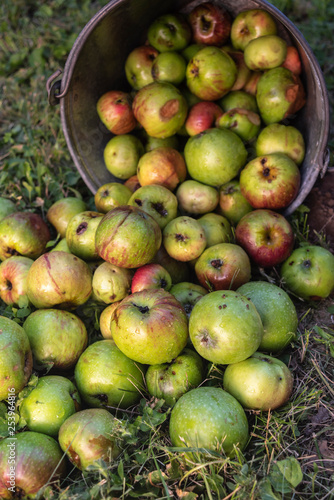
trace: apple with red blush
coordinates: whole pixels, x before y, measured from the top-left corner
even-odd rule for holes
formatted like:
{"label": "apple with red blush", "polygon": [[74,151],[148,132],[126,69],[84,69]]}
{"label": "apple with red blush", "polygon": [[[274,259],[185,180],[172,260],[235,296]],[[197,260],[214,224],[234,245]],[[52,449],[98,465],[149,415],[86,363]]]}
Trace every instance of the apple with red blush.
{"label": "apple with red blush", "polygon": [[131,288],[131,293],[139,292],[143,290],[155,289],[159,289],[161,288],[167,291],[169,291],[172,285],[172,280],[170,275],[168,271],[159,264],[155,263],[149,263],[137,269],[134,274],[132,279]]}
{"label": "apple with red blush", "polygon": [[132,100],[130,94],[119,90],[112,90],[105,93],[98,99],[96,107],[99,118],[109,131],[116,135],[126,134],[132,131],[136,127],[137,122],[132,109]]}

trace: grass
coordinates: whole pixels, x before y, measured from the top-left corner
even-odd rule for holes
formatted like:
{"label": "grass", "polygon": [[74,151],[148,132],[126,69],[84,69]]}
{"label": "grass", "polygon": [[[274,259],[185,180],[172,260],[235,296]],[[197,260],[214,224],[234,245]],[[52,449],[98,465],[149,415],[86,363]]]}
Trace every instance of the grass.
{"label": "grass", "polygon": [[[300,321],[297,341],[282,355],[295,376],[294,391],[290,401],[283,408],[267,413],[248,411],[252,439],[243,455],[239,451],[233,459],[198,452],[192,465],[186,464],[183,451],[172,449],[168,434],[168,412],[163,408],[161,402],[145,395],[140,404],[130,412],[118,412],[119,426],[117,433],[125,442],[121,458],[111,465],[100,463],[86,472],[71,471],[65,481],[54,488],[47,487],[37,498],[69,500],[146,498],[216,499],[312,499],[325,500],[334,498],[334,383],[334,351],[333,306],[330,299],[313,304],[296,301]],[[93,208],[94,200],[73,165],[60,125],[59,108],[49,106],[45,87],[47,79],[56,69],[63,68],[72,45],[85,24],[106,2],[85,0],[49,0],[43,3],[32,0],[2,0],[0,8],[1,17],[0,32],[0,98],[1,120],[0,178],[1,194],[15,201],[19,209],[39,211],[44,215],[53,202],[62,196],[73,195],[80,196]],[[334,1],[275,0],[275,4],[296,24],[310,44],[322,68],[328,88],[331,108],[334,102],[333,49]],[[89,326],[91,338],[98,338],[97,310],[86,308],[81,313]],[[292,219],[298,238],[307,238],[307,220],[300,210]],[[0,303],[0,312],[21,322],[30,311],[9,308]],[[222,374],[217,367],[212,367],[210,383],[217,383]],[[329,146],[333,150],[334,141],[332,121]]]}

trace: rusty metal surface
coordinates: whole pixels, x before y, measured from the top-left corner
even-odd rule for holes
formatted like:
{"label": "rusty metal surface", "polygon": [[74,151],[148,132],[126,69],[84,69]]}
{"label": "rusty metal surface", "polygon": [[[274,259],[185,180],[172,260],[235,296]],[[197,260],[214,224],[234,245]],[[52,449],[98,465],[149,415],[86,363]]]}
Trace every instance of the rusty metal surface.
{"label": "rusty metal surface", "polygon": [[[103,162],[103,151],[106,144],[112,136],[100,121],[96,112],[96,104],[99,97],[108,90],[131,90],[125,78],[124,65],[127,56],[132,49],[145,42],[145,32],[151,22],[161,14],[178,10],[188,12],[201,1],[166,0],[162,2],[151,0],[112,0],[92,18],[79,35],[69,55],[62,75],[59,93],[55,96],[60,100],[62,127],[72,159],[89,189],[94,193],[102,184],[113,181],[119,181],[108,172]],[[307,149],[305,159],[301,168],[302,180],[300,191],[296,199],[285,211],[285,215],[292,213],[304,200],[311,190],[318,177],[324,175],[327,165],[326,159],[329,128],[329,107],[326,87],[320,67],[309,45],[299,30],[276,8],[264,0],[222,0],[216,2],[227,8],[233,16],[244,9],[261,8],[268,10],[276,19],[280,35],[297,47],[301,57],[303,69],[302,79],[307,93],[307,103],[291,123],[299,128],[303,134]]]}

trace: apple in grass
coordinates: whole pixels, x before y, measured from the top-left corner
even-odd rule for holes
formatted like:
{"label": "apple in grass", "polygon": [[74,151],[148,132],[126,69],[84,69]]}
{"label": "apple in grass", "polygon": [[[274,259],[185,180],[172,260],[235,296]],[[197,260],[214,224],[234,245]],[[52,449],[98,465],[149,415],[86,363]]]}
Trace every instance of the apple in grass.
{"label": "apple in grass", "polygon": [[187,118],[185,122],[185,129],[189,136],[195,135],[215,126],[216,120],[221,116],[223,112],[221,108],[217,103],[210,101],[200,101],[192,106],[189,111]]}
{"label": "apple in grass", "polygon": [[30,304],[27,296],[27,275],[30,268],[34,261],[28,257],[18,256],[13,256],[4,260],[0,265],[0,297],[6,305],[22,307]]}
{"label": "apple in grass", "polygon": [[170,256],[175,259],[184,262],[188,262],[200,256],[206,246],[206,239],[204,230],[197,220],[188,216],[179,216],[168,223],[163,230],[163,245]]}
{"label": "apple in grass", "polygon": [[298,193],[300,185],[301,179],[299,168],[296,164],[290,157],[283,153],[272,153],[255,158],[246,164],[240,174],[240,190],[243,195],[255,209],[262,209],[278,210],[286,207],[294,200]]}
{"label": "apple in grass", "polygon": [[208,293],[208,290],[200,285],[190,282],[180,282],[175,284],[171,287],[170,292],[182,305],[189,319],[192,310],[194,306],[202,297]]}
{"label": "apple in grass", "polygon": [[252,356],[241,362],[228,365],[224,373],[223,380],[223,389],[237,399],[242,406],[249,409],[266,411],[273,410],[282,406],[289,400],[293,389],[293,375],[287,366],[280,360],[274,357],[257,352],[255,352]]}
{"label": "apple in grass", "polygon": [[135,48],[129,53],[126,59],[124,68],[126,77],[128,82],[134,90],[138,90],[146,85],[153,82],[152,71],[152,66],[159,53],[157,50],[149,45],[143,45]]}
{"label": "apple in grass", "polygon": [[241,246],[231,243],[219,243],[208,248],[201,254],[195,264],[195,272],[198,280],[201,285],[210,291],[215,290],[226,290],[230,289],[235,290],[240,286],[250,280],[251,276],[251,267],[248,255]]}
{"label": "apple in grass", "polygon": [[188,340],[188,319],[182,306],[173,295],[162,289],[152,289],[134,293],[122,300],[121,304],[115,309],[111,323],[111,332],[114,342],[125,355],[137,362],[150,365],[170,362],[179,355],[186,345]]}
{"label": "apple in grass", "polygon": [[107,304],[120,301],[130,293],[131,286],[131,282],[133,274],[130,269],[119,267],[108,262],[102,262],[93,273],[92,286],[94,295],[98,301]]}
{"label": "apple in grass", "polygon": [[271,210],[261,209],[256,209],[245,215],[239,222],[236,227],[235,234],[237,243],[242,246],[254,263],[263,268],[276,266],[287,259],[290,255],[293,249],[294,243],[294,234],[291,225],[285,217],[277,212]]}
{"label": "apple in grass", "polygon": [[104,214],[116,207],[127,204],[132,194],[132,192],[130,188],[118,182],[112,182],[101,185],[98,189],[94,196],[94,200],[97,211]]}
{"label": "apple in grass", "polygon": [[151,263],[140,267],[135,272],[132,279],[131,288],[131,293],[139,292],[143,290],[158,289],[163,289],[167,291],[171,288],[172,284],[172,280],[170,275],[166,269],[159,264],[155,263]]}
{"label": "apple in grass", "polygon": [[244,51],[249,42],[254,39],[267,35],[277,35],[277,26],[275,20],[270,13],[262,9],[248,9],[241,12],[233,19],[232,23],[230,36],[233,47],[240,50]]}
{"label": "apple in grass", "polygon": [[194,43],[208,45],[221,46],[225,44],[229,39],[232,21],[231,15],[229,13],[223,6],[219,6],[209,2],[205,2],[192,9],[188,16],[188,21],[192,29],[192,38]]}
{"label": "apple in grass", "polygon": [[328,250],[318,245],[307,245],[295,249],[282,264],[280,272],[283,283],[287,290],[291,292],[296,296],[306,300],[320,300],[329,297],[334,290],[334,255]]}
{"label": "apple in grass", "polygon": [[186,19],[182,14],[176,13],[171,13],[169,14],[161,15],[150,24],[147,31],[147,37],[149,44],[155,48],[160,52],[173,51],[180,51],[187,47],[190,42],[192,34],[191,28]]}
{"label": "apple in grass", "polygon": [[241,192],[239,180],[234,179],[220,186],[219,191],[219,206],[217,211],[225,217],[234,225],[238,223],[242,217],[254,209]]}
{"label": "apple in grass", "polygon": [[85,202],[81,199],[76,197],[66,197],[58,200],[51,205],[46,214],[47,221],[54,227],[61,238],[65,238],[67,226],[72,217],[87,210],[87,206]]}
{"label": "apple in grass", "polygon": [[132,109],[132,100],[130,94],[119,90],[112,90],[105,93],[98,99],[96,107],[98,115],[101,121],[109,131],[116,135],[127,134],[133,130],[136,126],[137,122]]}
{"label": "apple in grass", "polygon": [[148,185],[142,186],[133,193],[128,201],[128,205],[135,206],[140,208],[153,217],[158,224],[161,230],[173,219],[177,216],[178,204],[177,198],[171,190],[164,186],[156,184],[150,184]]}
{"label": "apple in grass", "polygon": [[14,212],[3,218],[0,222],[0,260],[4,260],[15,255],[19,255],[34,259],[38,258],[45,250],[48,242],[51,238],[49,228],[40,215],[30,212]]}
{"label": "apple in grass", "polygon": [[212,211],[218,206],[219,196],[217,189],[192,179],[188,179],[181,183],[176,190],[176,196],[178,203],[178,207],[181,213],[197,215],[205,214]]}

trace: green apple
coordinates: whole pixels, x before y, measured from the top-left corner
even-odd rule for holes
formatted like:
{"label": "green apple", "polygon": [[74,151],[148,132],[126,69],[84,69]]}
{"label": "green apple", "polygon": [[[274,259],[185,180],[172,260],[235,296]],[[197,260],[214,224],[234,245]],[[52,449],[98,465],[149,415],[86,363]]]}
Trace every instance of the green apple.
{"label": "green apple", "polygon": [[276,35],[277,31],[277,26],[274,18],[270,13],[263,9],[245,9],[238,13],[232,23],[230,36],[233,47],[240,50],[244,51],[246,47],[250,42],[251,40],[268,35]]}
{"label": "green apple", "polygon": [[252,95],[248,93],[243,90],[235,90],[231,91],[218,101],[220,105],[225,112],[235,108],[239,108],[246,109],[252,111],[256,113],[258,112],[258,106],[257,108],[256,98]]}
{"label": "green apple", "polygon": [[179,216],[169,222],[163,230],[163,244],[169,255],[173,258],[183,262],[187,262],[200,256],[206,247],[206,239],[204,230],[200,224],[196,219],[189,216]]}
{"label": "green apple", "polygon": [[228,365],[224,373],[223,380],[224,389],[238,400],[243,407],[251,409],[264,411],[273,410],[283,405],[289,400],[293,387],[293,375],[287,366],[280,360],[271,356],[255,352],[252,356],[241,362]]}
{"label": "green apple", "polygon": [[305,156],[305,142],[302,134],[298,129],[293,126],[279,123],[274,123],[263,128],[257,138],[255,146],[257,156],[267,155],[273,153],[283,153],[290,157],[297,165],[301,164]]}
{"label": "green apple", "polygon": [[125,180],[136,174],[137,170],[138,161],[145,151],[144,147],[140,140],[136,136],[129,134],[122,134],[112,137],[107,143],[103,152],[104,163],[109,172],[119,179]]}
{"label": "green apple", "polygon": [[127,80],[134,90],[138,90],[148,84],[153,82],[152,71],[152,65],[159,53],[156,49],[148,45],[142,45],[133,49],[128,55],[126,59],[124,69]]}
{"label": "green apple", "polygon": [[224,216],[235,226],[239,222],[242,217],[254,209],[242,194],[240,188],[240,183],[238,179],[234,179],[220,186],[219,191],[219,205],[218,212]]}
{"label": "green apple", "polygon": [[66,239],[68,247],[71,253],[86,261],[96,260],[99,257],[95,247],[95,235],[98,224],[99,225],[100,221],[104,214],[93,211],[84,211],[72,217],[68,224],[66,232]]}
{"label": "green apple", "polygon": [[189,319],[192,310],[194,306],[202,297],[208,293],[208,290],[200,285],[190,282],[180,282],[175,284],[171,287],[170,292],[182,305]]}
{"label": "green apple", "polygon": [[61,238],[66,238],[66,231],[68,223],[74,215],[83,212],[87,210],[87,206],[85,202],[80,198],[74,197],[66,197],[58,200],[51,205],[46,214],[47,219],[53,226],[59,234]]}
{"label": "green apple", "polygon": [[261,120],[260,116],[252,111],[241,108],[236,108],[228,111],[218,118],[215,125],[219,128],[224,128],[229,129],[236,133],[243,141],[250,141],[256,138],[260,131],[261,124]]}
{"label": "green apple", "polygon": [[129,205],[138,207],[153,217],[158,224],[161,230],[173,219],[177,216],[178,204],[177,198],[173,192],[163,185],[155,184],[151,184],[142,186],[135,191],[128,200]]}
{"label": "green apple", "polygon": [[161,82],[168,82],[173,84],[177,86],[184,80],[186,72],[186,68],[187,64],[184,58],[180,53],[173,51],[167,51],[159,54],[155,59],[152,66],[152,75],[154,80]]}
{"label": "green apple", "polygon": [[281,66],[285,59],[287,54],[287,42],[281,37],[277,35],[265,35],[251,40],[244,49],[244,60],[249,69],[254,70],[260,70],[262,71]]}
{"label": "green apple", "polygon": [[179,210],[184,213],[198,215],[205,214],[212,211],[217,207],[219,199],[218,189],[207,185],[195,180],[189,179],[181,183],[176,190],[176,194]]}
{"label": "green apple", "polygon": [[132,277],[133,274],[131,270],[119,267],[108,262],[102,262],[97,268],[93,274],[92,286],[95,297],[101,302],[108,304],[120,301],[130,293]]}
{"label": "green apple", "polygon": [[106,213],[114,208],[122,205],[126,205],[132,194],[130,188],[118,182],[111,182],[103,185],[98,189],[94,196],[94,201],[98,212],[102,213]]}
{"label": "green apple", "polygon": [[189,44],[192,34],[191,29],[185,18],[180,13],[171,13],[169,14],[161,15],[150,24],[147,33],[147,37],[149,44],[155,48],[160,52],[173,51],[181,51]]}
{"label": "green apple", "polygon": [[204,230],[207,242],[207,247],[213,246],[220,243],[233,243],[233,235],[230,223],[227,218],[223,216],[216,213],[207,213],[196,220],[200,223]]}

